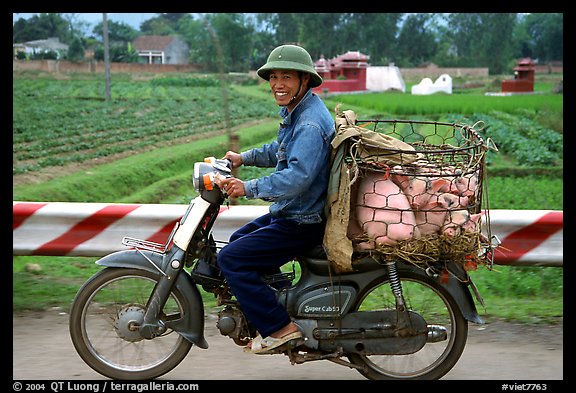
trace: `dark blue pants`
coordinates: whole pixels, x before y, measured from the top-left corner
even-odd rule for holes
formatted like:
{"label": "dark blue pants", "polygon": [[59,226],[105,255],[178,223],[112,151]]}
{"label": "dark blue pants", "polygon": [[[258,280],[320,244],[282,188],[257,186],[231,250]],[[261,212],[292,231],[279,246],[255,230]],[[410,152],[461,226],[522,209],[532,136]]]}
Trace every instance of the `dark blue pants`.
{"label": "dark blue pants", "polygon": [[278,302],[274,290],[261,279],[263,275],[278,273],[281,266],[290,261],[300,253],[321,243],[323,238],[325,224],[299,224],[294,221],[283,218],[274,217],[270,214],[266,214],[245,225],[232,234],[229,244],[223,247],[218,254],[218,260],[219,266],[233,294],[238,301],[246,317],[255,327],[262,337],[266,337],[290,323],[290,318],[284,306]]}

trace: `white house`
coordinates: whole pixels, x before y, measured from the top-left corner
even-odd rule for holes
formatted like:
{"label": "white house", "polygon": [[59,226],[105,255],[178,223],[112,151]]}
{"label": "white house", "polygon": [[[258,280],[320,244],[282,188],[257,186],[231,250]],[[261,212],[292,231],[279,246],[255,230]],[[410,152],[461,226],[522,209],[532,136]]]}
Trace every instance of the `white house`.
{"label": "white house", "polygon": [[146,63],[151,64],[189,64],[189,47],[184,41],[177,36],[144,35],[136,38],[133,42],[133,47],[137,52],[140,57],[144,58]]}
{"label": "white house", "polygon": [[68,51],[69,45],[60,42],[58,37],[46,38],[48,39],[37,40],[20,43],[13,44],[14,55],[19,52],[23,52],[30,55],[48,52],[52,51],[58,54],[58,58],[62,58]]}

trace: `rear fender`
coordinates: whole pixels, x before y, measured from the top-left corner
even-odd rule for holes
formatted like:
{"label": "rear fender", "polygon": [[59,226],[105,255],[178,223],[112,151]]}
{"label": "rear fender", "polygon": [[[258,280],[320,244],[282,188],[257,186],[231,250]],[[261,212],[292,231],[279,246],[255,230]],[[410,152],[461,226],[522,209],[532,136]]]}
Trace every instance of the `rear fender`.
{"label": "rear fender", "polygon": [[479,324],[484,324],[484,322],[477,312],[477,310],[472,296],[469,289],[468,284],[464,283],[452,276],[450,276],[447,283],[441,283],[451,294],[453,296],[461,310],[463,315],[468,321]]}
{"label": "rear fender", "polygon": [[437,278],[431,277],[423,270],[414,266],[406,264],[399,264],[401,269],[406,269],[421,275],[423,275],[440,283],[452,296],[456,302],[466,320],[479,324],[484,324],[484,321],[480,317],[478,313],[467,283],[462,282],[452,275],[449,276],[447,282],[441,281],[441,278]]}
{"label": "rear fender", "polygon": [[[203,335],[204,329],[204,309],[201,295],[197,287],[190,276],[183,270],[178,276],[175,284],[178,290],[183,294],[185,303],[183,306],[186,313],[185,319],[180,323],[171,326],[174,330],[191,342],[199,347],[205,349],[209,347]],[[96,261],[96,264],[107,267],[118,268],[133,268],[147,271],[159,275],[161,274],[154,265],[158,266],[161,270],[165,262],[164,254],[143,250],[123,250],[108,255]]]}

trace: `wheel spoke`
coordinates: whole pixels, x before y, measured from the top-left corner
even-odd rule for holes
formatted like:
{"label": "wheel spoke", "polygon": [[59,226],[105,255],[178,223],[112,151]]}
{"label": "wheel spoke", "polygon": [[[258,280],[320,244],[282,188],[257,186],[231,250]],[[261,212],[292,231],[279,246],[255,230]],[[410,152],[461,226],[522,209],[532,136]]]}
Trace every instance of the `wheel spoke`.
{"label": "wheel spoke", "polygon": [[[155,378],[165,373],[180,363],[189,351],[191,344],[179,334],[170,334],[170,329],[152,340],[144,339],[138,332],[138,327],[142,323],[146,309],[146,303],[156,284],[157,277],[149,272],[133,269],[111,269],[103,271],[96,275],[81,289],[74,304],[70,322],[72,340],[78,352],[88,365],[105,376],[113,378]],[[177,315],[183,316],[183,296],[176,288],[171,294],[163,310],[164,314],[169,314],[172,318]]]}

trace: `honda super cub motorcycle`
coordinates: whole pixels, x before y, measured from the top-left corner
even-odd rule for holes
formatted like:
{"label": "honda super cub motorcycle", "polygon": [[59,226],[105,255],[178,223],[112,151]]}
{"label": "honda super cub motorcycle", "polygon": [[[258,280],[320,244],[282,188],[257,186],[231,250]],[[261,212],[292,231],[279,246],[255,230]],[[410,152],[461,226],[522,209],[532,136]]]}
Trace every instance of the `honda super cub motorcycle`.
{"label": "honda super cub motorcycle", "polygon": [[[85,362],[98,373],[113,379],[151,379],[164,375],[183,361],[193,345],[205,350],[210,346],[204,336],[204,306],[199,287],[214,294],[221,309],[218,315],[217,329],[243,347],[258,334],[246,319],[216,266],[217,243],[210,232],[227,197],[218,186],[219,180],[230,175],[230,161],[213,159],[194,165],[193,185],[200,195],[193,200],[164,245],[126,237],[122,241],[129,249],[113,253],[97,261],[104,269],[93,276],[80,288],[72,304],[69,328],[74,347]],[[453,276],[441,278],[434,268],[423,269],[406,263],[380,261],[377,256],[367,256],[354,272],[337,274],[331,268],[320,245],[316,250],[295,257],[290,272],[264,278],[277,292],[278,300],[285,306],[303,334],[303,341],[290,342],[276,349],[274,353],[287,355],[292,364],[326,360],[355,369],[368,379],[439,379],[451,370],[460,358],[467,341],[468,321],[482,323],[470,292],[475,290],[471,280],[463,281]]]}

